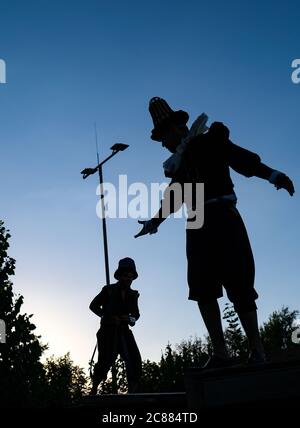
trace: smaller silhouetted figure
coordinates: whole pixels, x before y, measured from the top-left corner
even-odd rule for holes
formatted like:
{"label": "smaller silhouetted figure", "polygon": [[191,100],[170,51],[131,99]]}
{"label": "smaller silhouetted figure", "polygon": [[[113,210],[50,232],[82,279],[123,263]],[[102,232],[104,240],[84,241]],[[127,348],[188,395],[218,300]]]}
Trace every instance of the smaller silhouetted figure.
{"label": "smaller silhouetted figure", "polygon": [[108,372],[119,354],[125,362],[129,393],[137,392],[141,373],[141,356],[132,332],[129,326],[134,326],[136,321],[140,317],[138,305],[138,300],[139,294],[137,290],[131,290],[132,281],[138,277],[134,261],[130,258],[124,258],[119,261],[118,268],[114,275],[118,282],[114,284],[104,286],[101,291],[93,300],[90,305],[90,310],[101,318],[101,326],[97,333],[98,351],[98,361],[95,365],[94,372],[92,380],[93,384],[91,392],[92,395],[97,394],[98,385],[104,380],[106,380]]}

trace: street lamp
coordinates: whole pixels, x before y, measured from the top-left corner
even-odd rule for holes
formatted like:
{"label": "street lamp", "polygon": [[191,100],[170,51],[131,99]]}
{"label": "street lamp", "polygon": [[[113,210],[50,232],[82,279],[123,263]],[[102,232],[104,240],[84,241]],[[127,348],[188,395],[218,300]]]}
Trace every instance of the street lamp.
{"label": "street lamp", "polygon": [[130,146],[125,144],[119,143],[115,143],[110,149],[112,150],[112,154],[105,159],[99,163],[99,156],[97,152],[97,157],[98,165],[94,168],[86,168],[81,171],[82,177],[84,179],[98,171],[99,175],[100,191],[101,206],[102,214],[102,223],[103,233],[104,251],[105,262],[106,282],[108,286],[110,284],[109,265],[108,251],[107,238],[106,223],[104,202],[103,197],[104,199],[103,190],[103,176],[102,167],[104,163],[105,163],[119,152],[123,151]]}
{"label": "street lamp", "polygon": [[[82,176],[83,180],[92,175],[98,171],[99,175],[100,193],[101,204],[102,218],[103,240],[104,246],[105,268],[106,278],[106,284],[110,286],[109,262],[108,251],[107,236],[106,223],[104,202],[103,185],[103,174],[102,167],[104,163],[105,163],[119,152],[123,151],[129,147],[129,145],[121,143],[116,143],[111,147],[112,153],[105,159],[101,162],[99,162],[99,155],[97,149],[97,159],[98,165],[94,168],[86,168],[81,171]],[[113,392],[115,392],[116,386],[116,372],[114,364],[112,370],[112,378]],[[90,367],[92,368],[95,353],[97,349],[97,344],[96,344],[90,363]]]}

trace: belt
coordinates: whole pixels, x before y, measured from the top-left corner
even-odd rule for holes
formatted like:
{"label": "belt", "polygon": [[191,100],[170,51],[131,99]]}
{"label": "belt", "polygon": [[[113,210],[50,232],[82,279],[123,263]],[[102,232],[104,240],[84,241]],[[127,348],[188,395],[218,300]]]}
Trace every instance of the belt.
{"label": "belt", "polygon": [[205,205],[217,202],[230,202],[234,204],[238,203],[237,202],[237,198],[235,194],[236,193],[233,193],[228,195],[224,195],[214,198],[210,199],[204,202]]}

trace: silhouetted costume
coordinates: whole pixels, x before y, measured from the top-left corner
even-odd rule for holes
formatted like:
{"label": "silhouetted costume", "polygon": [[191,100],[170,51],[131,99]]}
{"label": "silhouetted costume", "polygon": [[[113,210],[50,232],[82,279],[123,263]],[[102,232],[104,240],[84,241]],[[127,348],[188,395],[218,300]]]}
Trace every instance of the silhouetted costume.
{"label": "silhouetted costume", "polygon": [[[140,316],[138,305],[138,300],[139,294],[137,290],[133,290],[129,287],[122,286],[119,282],[113,284],[104,286],[99,294],[93,300],[90,305],[90,309],[99,316],[101,317],[101,326],[97,333],[98,351],[98,361],[95,365],[94,369],[93,382],[97,384],[106,379],[108,372],[119,354],[125,362],[129,392],[131,392],[132,386],[138,383],[141,375],[141,356],[134,337],[129,325],[133,326]],[[126,258],[119,261],[119,267],[115,274],[116,279],[122,269],[122,261],[133,259]],[[126,317],[128,321],[121,321],[116,323],[116,317]]]}
{"label": "silhouetted costume", "polygon": [[[229,139],[229,130],[220,122],[214,122],[208,132],[194,137],[187,146],[182,156],[179,168],[173,175],[170,185],[177,182],[181,184],[188,183],[204,183],[204,224],[201,229],[186,229],[186,251],[188,263],[188,271],[189,299],[198,301],[204,304],[222,296],[222,285],[226,289],[228,297],[238,312],[256,310],[255,300],[259,297],[254,288],[254,279],[255,269],[253,255],[245,226],[236,206],[236,199],[233,182],[230,177],[230,168],[247,177],[255,176],[268,180],[275,171],[262,163],[258,155],[233,143]],[[152,132],[152,139],[161,141],[160,133],[167,122],[165,118],[175,121],[184,127],[188,119],[188,113],[181,111],[175,112],[163,101],[151,99],[149,109],[155,126]],[[164,219],[159,218],[152,218],[151,223],[158,226]],[[169,204],[172,197],[172,192],[170,198],[162,200],[162,204]],[[171,203],[171,213],[180,208]],[[196,209],[193,202],[192,208]]]}

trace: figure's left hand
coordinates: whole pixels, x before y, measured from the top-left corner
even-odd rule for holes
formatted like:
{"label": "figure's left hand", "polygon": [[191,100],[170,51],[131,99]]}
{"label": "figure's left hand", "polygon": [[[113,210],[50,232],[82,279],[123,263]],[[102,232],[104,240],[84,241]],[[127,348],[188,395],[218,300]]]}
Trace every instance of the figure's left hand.
{"label": "figure's left hand", "polygon": [[148,234],[148,233],[151,234],[157,233],[157,226],[155,226],[151,220],[144,221],[138,220],[138,223],[143,225],[143,226],[140,232],[133,237],[135,238]]}
{"label": "figure's left hand", "polygon": [[274,184],[277,189],[278,190],[282,188],[286,190],[287,190],[291,197],[295,192],[295,191],[293,183],[289,177],[283,173],[280,173],[276,178],[276,180]]}

